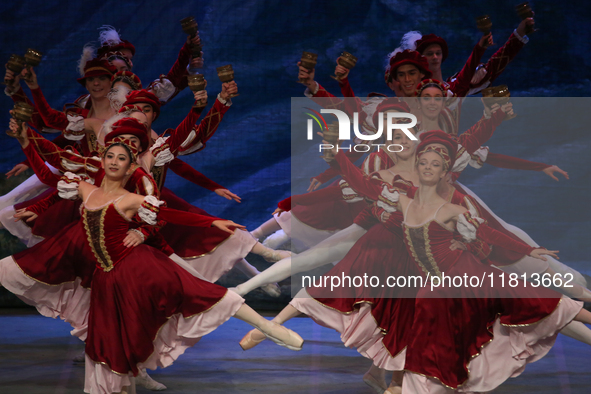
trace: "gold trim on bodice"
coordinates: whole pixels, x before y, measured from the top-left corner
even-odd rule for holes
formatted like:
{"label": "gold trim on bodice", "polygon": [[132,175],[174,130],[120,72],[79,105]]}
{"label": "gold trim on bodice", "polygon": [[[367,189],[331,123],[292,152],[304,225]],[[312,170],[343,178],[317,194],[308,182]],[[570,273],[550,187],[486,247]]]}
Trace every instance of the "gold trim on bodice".
{"label": "gold trim on bodice", "polygon": [[89,245],[97,261],[100,265],[104,272],[108,272],[113,269],[113,263],[105,245],[104,222],[105,216],[109,205],[108,205],[96,210],[84,209],[83,217],[84,227],[86,232]]}
{"label": "gold trim on bodice", "polygon": [[419,227],[410,227],[404,224],[405,230],[405,234],[408,244],[410,250],[414,259],[418,264],[424,273],[426,275],[435,276],[441,278],[442,276],[437,263],[433,256],[430,246],[429,231],[429,226],[432,221],[430,221]]}

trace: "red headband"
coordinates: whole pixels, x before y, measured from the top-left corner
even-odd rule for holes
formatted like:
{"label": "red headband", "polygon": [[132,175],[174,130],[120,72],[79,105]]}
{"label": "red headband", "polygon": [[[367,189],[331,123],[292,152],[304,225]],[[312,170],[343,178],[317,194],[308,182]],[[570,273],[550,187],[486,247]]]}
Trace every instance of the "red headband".
{"label": "red headband", "polygon": [[419,97],[424,89],[431,87],[435,87],[441,90],[443,95],[443,97],[447,97],[448,88],[441,82],[437,80],[433,79],[424,79],[417,85],[416,92],[416,96]]}

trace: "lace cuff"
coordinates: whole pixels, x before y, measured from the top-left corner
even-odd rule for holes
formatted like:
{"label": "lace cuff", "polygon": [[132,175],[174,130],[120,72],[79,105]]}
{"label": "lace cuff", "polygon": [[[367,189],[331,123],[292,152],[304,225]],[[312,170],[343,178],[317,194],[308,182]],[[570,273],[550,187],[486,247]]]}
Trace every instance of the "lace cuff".
{"label": "lace cuff", "polygon": [[304,96],[310,98],[317,94],[319,90],[319,85],[316,81],[315,83],[315,88],[312,90],[311,90],[307,87],[304,93]]}
{"label": "lace cuff", "polygon": [[130,229],[129,232],[133,232],[137,234],[141,237],[142,241],[142,243],[144,243],[146,239],[145,235],[139,230],[137,229]]}
{"label": "lace cuff", "polygon": [[70,172],[66,172],[58,183],[57,186],[58,194],[60,198],[65,199],[74,200],[78,198],[79,192],[79,183],[83,180],[80,176]]}
{"label": "lace cuff", "polygon": [[475,216],[473,217],[470,212],[466,212],[458,217],[457,226],[456,226],[458,231],[467,242],[472,242],[476,240],[476,234],[481,224],[485,223],[484,219]]}
{"label": "lace cuff", "polygon": [[361,201],[363,201],[363,198],[354,191],[345,180],[341,180],[339,183],[343,197],[344,200],[349,203],[353,203]]}
{"label": "lace cuff", "polygon": [[157,225],[157,218],[160,206],[165,204],[165,202],[159,200],[153,196],[146,196],[139,209],[138,210],[138,214],[141,219],[146,223],[150,225]]}
{"label": "lace cuff", "polygon": [[221,94],[218,94],[217,99],[224,105],[228,107],[232,105],[231,97],[226,100],[221,97]]}
{"label": "lace cuff", "polygon": [[167,142],[168,137],[159,137],[154,144],[150,149],[154,157],[155,161],[155,166],[160,167],[165,165],[171,162],[176,157],[172,153],[169,146]]}
{"label": "lace cuff", "polygon": [[397,189],[389,186],[385,185],[382,190],[380,194],[376,203],[378,207],[382,209],[386,212],[391,213],[396,211],[398,207],[400,193]]}
{"label": "lace cuff", "polygon": [[151,88],[153,92],[158,98],[162,102],[167,102],[173,96],[176,91],[176,88],[170,80],[163,75],[162,75],[159,80],[155,80],[152,84]]}
{"label": "lace cuff", "polygon": [[69,115],[68,113],[67,118],[69,123],[64,132],[64,137],[69,140],[78,141],[83,139],[85,135],[85,131],[84,118],[79,115]]}

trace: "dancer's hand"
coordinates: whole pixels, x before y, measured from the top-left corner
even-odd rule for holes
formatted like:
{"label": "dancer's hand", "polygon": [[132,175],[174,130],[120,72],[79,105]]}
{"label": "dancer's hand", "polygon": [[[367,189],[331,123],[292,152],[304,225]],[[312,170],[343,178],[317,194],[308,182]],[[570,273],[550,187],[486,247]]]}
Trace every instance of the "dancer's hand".
{"label": "dancer's hand", "polygon": [[127,235],[123,241],[124,246],[128,248],[137,246],[143,243],[144,239],[137,231],[129,230],[127,233]]}
{"label": "dancer's hand", "polygon": [[452,239],[451,242],[450,246],[450,250],[467,250],[467,246],[464,243],[454,239]]}
{"label": "dancer's hand", "polygon": [[201,42],[199,34],[199,31],[197,31],[194,37],[190,36],[187,37],[187,41],[186,41],[188,45],[199,46],[201,46]]}
{"label": "dancer's hand", "polygon": [[310,192],[316,190],[322,183],[318,180],[315,178],[313,178],[307,190],[307,192]]}
{"label": "dancer's hand", "polygon": [[206,90],[203,90],[199,91],[193,92],[194,96],[194,99],[197,101],[204,100],[206,101],[208,96]]}
{"label": "dancer's hand", "polygon": [[501,111],[502,111],[508,116],[512,116],[514,113],[512,108],[513,106],[511,102],[508,102],[500,107]]}
{"label": "dancer's hand", "polygon": [[298,77],[312,92],[316,88],[315,77],[315,69],[310,69],[312,70],[307,69],[302,66],[301,65],[301,61],[297,63],[299,69],[298,76]]}
{"label": "dancer's hand", "polygon": [[30,89],[38,89],[39,87],[37,77],[33,67],[29,67],[24,69],[21,73],[21,77],[25,82]]}
{"label": "dancer's hand", "polygon": [[15,218],[15,222],[22,220],[28,223],[29,223],[35,220],[38,216],[35,212],[27,211],[25,207],[21,209],[17,210],[15,214],[12,216]]}
{"label": "dancer's hand", "polygon": [[543,170],[544,173],[556,181],[560,181],[559,180],[554,174],[555,172],[560,174],[564,176],[568,181],[569,178],[568,173],[557,166],[553,165]]}
{"label": "dancer's hand", "polygon": [[234,234],[234,229],[230,229],[229,227],[234,227],[241,230],[246,230],[246,227],[242,225],[236,223],[230,220],[217,220],[212,223],[212,226],[216,227],[225,232],[232,234]]}
{"label": "dancer's hand", "polygon": [[342,79],[348,78],[348,77],[350,70],[345,67],[340,65],[338,62],[340,58],[341,57],[337,58],[337,65],[335,69],[335,75],[337,75]]}
{"label": "dancer's hand", "polygon": [[492,45],[495,45],[493,41],[492,31],[487,34],[482,36],[478,43],[480,47],[485,48],[486,48]]}
{"label": "dancer's hand", "polygon": [[5,174],[8,180],[11,176],[17,176],[28,169],[30,167],[24,164],[20,163],[16,165],[12,168],[12,169]]}
{"label": "dancer's hand", "polygon": [[481,67],[475,72],[473,77],[472,78],[470,83],[473,85],[476,85],[482,81],[485,76],[486,76],[487,72],[486,68],[484,66],[482,67]]}
{"label": "dancer's hand", "polygon": [[8,82],[10,87],[17,87],[20,81],[20,74],[14,75],[16,74],[12,71],[8,69],[6,69],[4,80]]}
{"label": "dancer's hand", "polygon": [[196,58],[192,58],[190,62],[189,69],[200,69],[204,67],[204,62],[203,53],[202,51],[200,52],[201,56]]}
{"label": "dancer's hand", "polygon": [[552,250],[552,251],[542,248],[538,248],[533,250],[530,254],[531,257],[545,261],[547,261],[547,259],[542,256],[546,255],[550,256],[556,259],[559,259],[558,255],[557,257],[558,250]]}
{"label": "dancer's hand", "polygon": [[391,215],[391,213],[385,211],[381,214],[380,219],[383,222],[387,222],[389,219]]}
{"label": "dancer's hand", "polygon": [[228,200],[233,200],[239,203],[241,202],[241,197],[231,192],[227,189],[223,189],[220,188],[213,191],[220,196],[225,198]]}
{"label": "dancer's hand", "polygon": [[[17,139],[21,145],[23,149],[27,147],[29,142],[27,134],[28,126],[24,122],[20,124],[12,117],[9,122],[9,133],[7,130],[7,134],[12,137]],[[10,114],[12,115],[13,111],[11,109]]]}
{"label": "dancer's hand", "polygon": [[225,100],[228,100],[232,94],[237,94],[238,92],[237,85],[235,81],[230,81],[232,82],[223,83],[222,86],[222,92],[220,93],[220,97]]}
{"label": "dancer's hand", "polygon": [[276,213],[278,217],[282,214],[281,213],[285,212],[285,211],[278,207],[279,208],[276,208],[272,214],[273,217]]}
{"label": "dancer's hand", "polygon": [[516,30],[517,34],[522,37],[526,36],[528,34],[525,32],[532,30],[535,24],[534,18],[527,18],[523,20],[522,20],[518,26]]}

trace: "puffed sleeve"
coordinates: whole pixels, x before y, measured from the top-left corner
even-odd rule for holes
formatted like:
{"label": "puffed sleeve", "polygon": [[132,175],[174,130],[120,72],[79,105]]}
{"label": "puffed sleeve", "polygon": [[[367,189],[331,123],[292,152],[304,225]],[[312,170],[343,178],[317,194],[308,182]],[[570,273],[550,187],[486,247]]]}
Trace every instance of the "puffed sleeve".
{"label": "puffed sleeve", "polygon": [[57,183],[57,189],[59,197],[63,199],[76,200],[79,196],[79,186],[81,181],[85,181],[89,183],[94,183],[89,178],[85,178],[79,175],[70,172],[66,172]]}
{"label": "puffed sleeve", "polygon": [[75,114],[67,114],[68,125],[64,131],[63,134],[66,139],[74,141],[78,141],[82,140],[85,136],[85,130],[84,119],[81,115]]}

